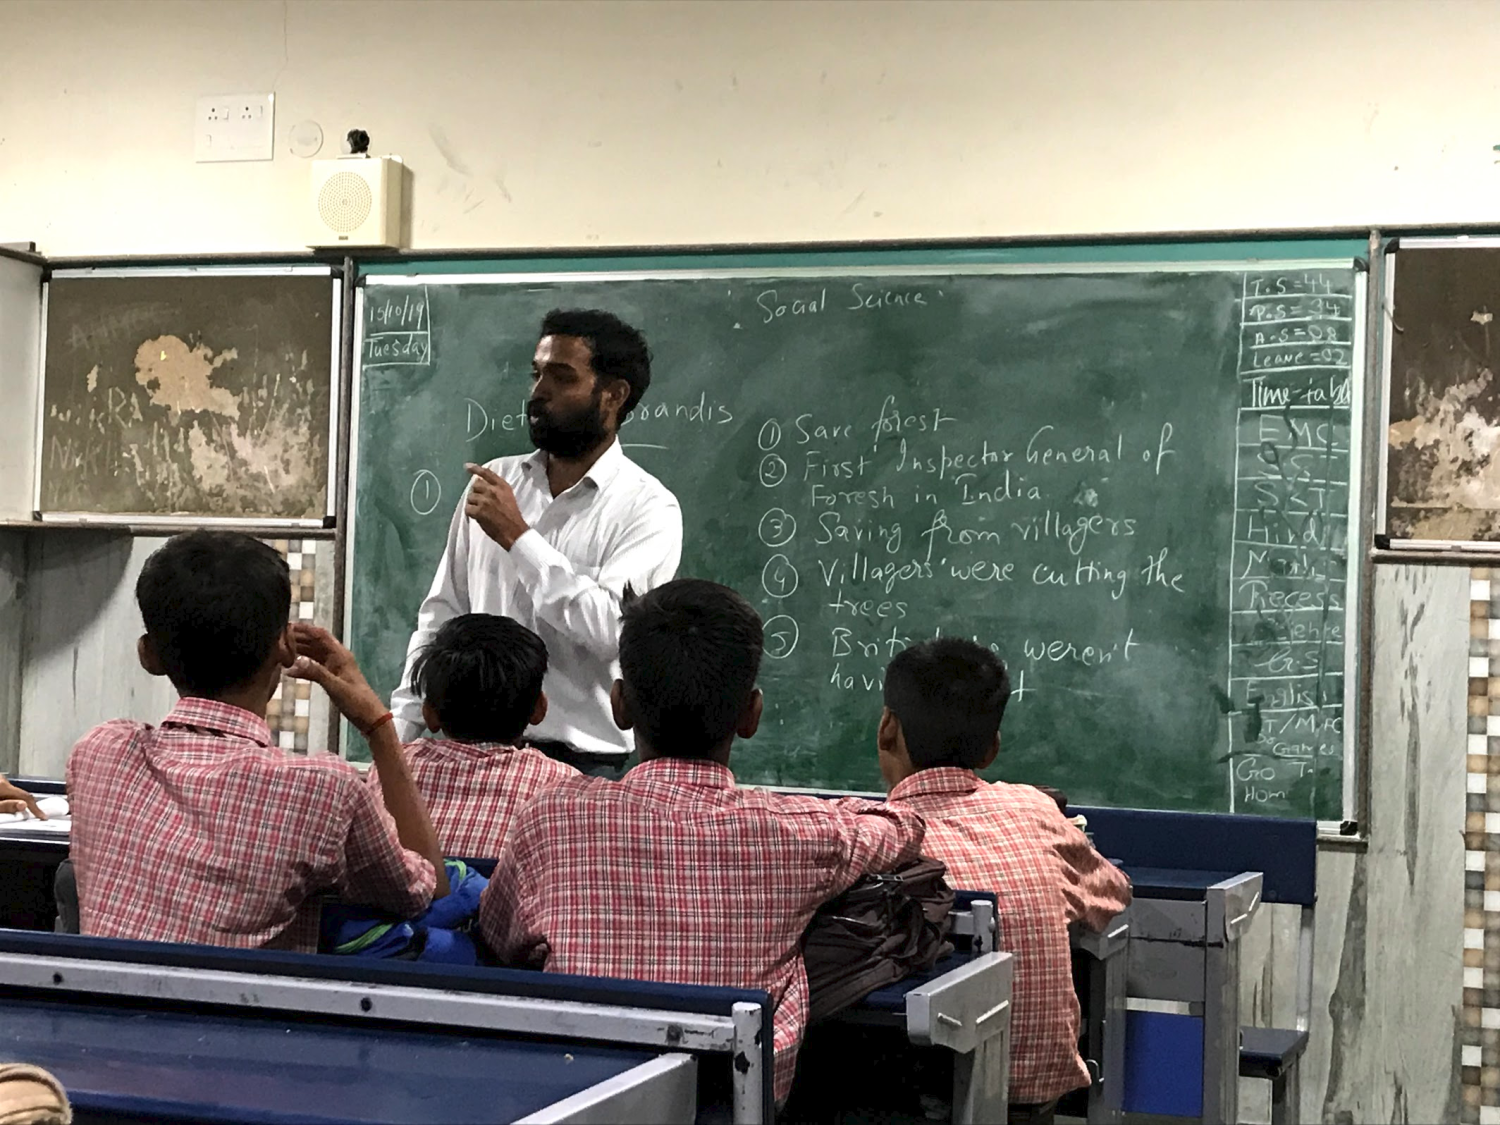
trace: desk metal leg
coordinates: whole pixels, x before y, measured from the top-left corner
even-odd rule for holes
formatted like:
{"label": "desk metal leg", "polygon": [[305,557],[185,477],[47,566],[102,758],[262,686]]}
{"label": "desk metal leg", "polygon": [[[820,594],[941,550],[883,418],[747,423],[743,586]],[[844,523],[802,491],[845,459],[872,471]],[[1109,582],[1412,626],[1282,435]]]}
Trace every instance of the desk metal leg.
{"label": "desk metal leg", "polygon": [[770,1116],[764,1097],[765,1082],[762,1039],[763,1013],[759,1005],[736,1003],[732,1009],[735,1042],[731,1058],[733,1077],[733,1104],[732,1109],[734,1125],[762,1125]]}
{"label": "desk metal leg", "polygon": [[1089,1093],[1087,1119],[1090,1125],[1118,1125],[1123,1119],[1127,980],[1125,955],[1116,955],[1090,965],[1091,995],[1102,1002],[1103,1011],[1091,1013],[1088,1039],[1092,1057],[1100,1062],[1101,1074]]}
{"label": "desk metal leg", "polygon": [[1299,1062],[1294,1062],[1285,1072],[1272,1082],[1271,1111],[1271,1125],[1300,1125],[1300,1095]]}
{"label": "desk metal leg", "polygon": [[1238,1122],[1239,1036],[1239,968],[1238,941],[1205,948],[1203,1031],[1204,1036],[1202,1122]]}
{"label": "desk metal leg", "polygon": [[971,1052],[954,1055],[954,1072],[952,1117],[953,1125],[985,1125],[1006,1120],[1008,1109],[1008,1080],[1011,1034],[1008,1017],[1003,1031],[979,1042]]}

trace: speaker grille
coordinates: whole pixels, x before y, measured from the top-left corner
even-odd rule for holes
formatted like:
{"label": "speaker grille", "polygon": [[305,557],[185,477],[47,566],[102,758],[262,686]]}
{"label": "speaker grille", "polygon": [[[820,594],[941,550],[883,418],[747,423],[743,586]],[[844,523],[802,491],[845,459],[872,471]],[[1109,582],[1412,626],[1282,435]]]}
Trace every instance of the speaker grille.
{"label": "speaker grille", "polygon": [[373,195],[365,179],[354,172],[340,171],[329,177],[320,190],[318,198],[318,209],[321,220],[332,230],[342,233],[352,232],[361,226],[370,216],[373,204]]}

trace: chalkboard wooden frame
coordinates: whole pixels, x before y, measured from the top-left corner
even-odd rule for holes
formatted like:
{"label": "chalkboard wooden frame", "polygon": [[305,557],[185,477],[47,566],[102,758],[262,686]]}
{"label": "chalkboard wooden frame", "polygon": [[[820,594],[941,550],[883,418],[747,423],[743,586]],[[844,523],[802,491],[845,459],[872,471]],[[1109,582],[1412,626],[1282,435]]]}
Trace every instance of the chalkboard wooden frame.
{"label": "chalkboard wooden frame", "polygon": [[[279,532],[309,533],[329,529],[334,525],[339,477],[339,441],[342,382],[340,364],[348,329],[344,322],[344,288],[349,282],[347,271],[336,265],[318,262],[256,262],[237,264],[194,263],[138,265],[119,264],[52,268],[42,285],[42,334],[38,357],[31,505],[33,519],[41,524],[71,527],[94,527],[164,532],[201,527],[220,527],[274,535]],[[328,279],[330,285],[327,447],[321,515],[302,518],[268,515],[227,516],[197,513],[121,512],[90,512],[43,509],[43,465],[47,394],[47,349],[48,309],[53,283],[77,279],[267,278],[271,277],[312,277]]]}
{"label": "chalkboard wooden frame", "polygon": [[[361,356],[365,285],[391,284],[401,277],[438,284],[600,280],[809,274],[828,276],[843,273],[919,274],[946,273],[1048,273],[1152,272],[1332,267],[1345,268],[1369,251],[1367,242],[1348,240],[1268,240],[1240,242],[1084,244],[1057,246],[997,246],[977,248],[912,247],[898,249],[780,250],[769,252],[751,248],[731,248],[699,253],[635,253],[547,257],[433,257],[366,264],[356,296],[355,355]],[[1361,655],[1365,640],[1360,625],[1366,575],[1364,543],[1359,539],[1370,497],[1362,487],[1369,369],[1365,332],[1356,332],[1352,373],[1356,388],[1352,408],[1350,462],[1349,541],[1345,699],[1343,801],[1345,817],[1364,807],[1358,796],[1366,782],[1362,761]],[[348,542],[343,564],[352,576],[358,481],[357,471],[361,362],[356,358],[351,401],[351,459]],[[1364,274],[1356,273],[1356,321],[1363,326],[1367,309]],[[352,581],[346,585],[345,630],[353,624]]]}

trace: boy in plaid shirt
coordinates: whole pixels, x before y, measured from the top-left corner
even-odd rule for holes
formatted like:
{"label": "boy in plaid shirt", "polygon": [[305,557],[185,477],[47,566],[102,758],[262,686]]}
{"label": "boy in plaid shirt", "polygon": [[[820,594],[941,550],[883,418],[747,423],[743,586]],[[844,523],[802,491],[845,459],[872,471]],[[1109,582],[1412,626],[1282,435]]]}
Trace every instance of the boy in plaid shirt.
{"label": "boy in plaid shirt", "polygon": [[[389,711],[362,676],[351,654],[324,629],[288,623],[290,584],[286,561],[267,544],[239,533],[198,531],[174,537],[148,559],[135,589],[146,631],[137,644],[138,658],[148,673],[168,676],[182,698],[159,726],[125,720],[104,723],[80,739],[66,765],[72,815],[71,852],[76,871],[82,933],[91,935],[311,952],[317,949],[319,891],[411,917],[449,889],[436,836],[405,764]],[[351,765],[332,755],[298,757],[274,747],[264,714],[284,669],[321,685],[344,716],[364,733],[383,781],[384,805]]]}
{"label": "boy in plaid shirt", "polygon": [[892,805],[920,812],[927,824],[924,853],[945,863],[954,888],[997,893],[1001,948],[1015,954],[1010,1091],[1012,1121],[1050,1122],[1059,1096],[1090,1083],[1090,1076],[1078,1052],[1080,1011],[1072,981],[1069,925],[1078,922],[1098,931],[1131,902],[1129,879],[1095,851],[1081,831],[1064,817],[1055,799],[1032,786],[984,781],[975,772],[991,765],[999,752],[999,728],[1011,690],[1005,665],[986,648],[960,638],[939,638],[903,650],[888,666],[884,683],[885,703],[877,738],[880,765]]}
{"label": "boy in plaid shirt", "polygon": [[[513,816],[532,796],[580,772],[520,742],[526,727],[544,720],[549,704],[541,687],[547,670],[547,646],[534,632],[508,617],[474,612],[449,619],[413,661],[410,679],[422,701],[423,721],[436,736],[406,744],[406,756],[412,775],[431,815],[445,856],[490,859],[498,856]],[[379,787],[379,776],[372,770],[371,783]]]}
{"label": "boy in plaid shirt", "polygon": [[480,906],[480,931],[501,960],[532,963],[550,971],[766,990],[774,1001],[775,1098],[785,1100],[809,1009],[808,984],[800,949],[802,935],[817,908],[868,873],[889,870],[916,858],[922,841],[922,818],[905,808],[855,799],[827,800],[737,788],[728,763],[733,739],[753,737],[760,721],[763,700],[756,684],[763,644],[762,623],[749,602],[727,587],[687,578],[658,587],[624,607],[619,657],[622,673],[611,694],[616,723],[633,731],[641,762],[617,782],[583,776],[565,781],[534,799],[516,818]]}

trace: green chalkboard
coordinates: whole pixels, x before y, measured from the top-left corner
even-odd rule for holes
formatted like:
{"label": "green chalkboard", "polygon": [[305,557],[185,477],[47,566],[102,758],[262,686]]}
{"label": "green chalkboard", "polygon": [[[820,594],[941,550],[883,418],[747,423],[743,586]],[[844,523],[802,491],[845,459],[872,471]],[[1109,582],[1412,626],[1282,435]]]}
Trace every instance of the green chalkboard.
{"label": "green chalkboard", "polygon": [[1343,769],[1351,417],[1360,307],[1352,264],[1274,265],[966,266],[931,264],[642,273],[390,275],[365,279],[360,359],[350,622],[355,651],[380,690],[391,690],[465,480],[463,462],[528,451],[524,411],[531,355],[542,314],[556,306],[605,307],[644,329],[654,348],[654,386],[620,435],[627,452],[677,493],[686,524],[682,574],[715,578],[745,592],[767,620],[766,716],[759,736],[736,750],[735,770],[743,782],[870,791],[880,788],[873,746],[883,668],[893,651],[938,632],[975,637],[1007,659],[1016,689],[994,775],[1061,786],[1078,802],[1339,817]]}

